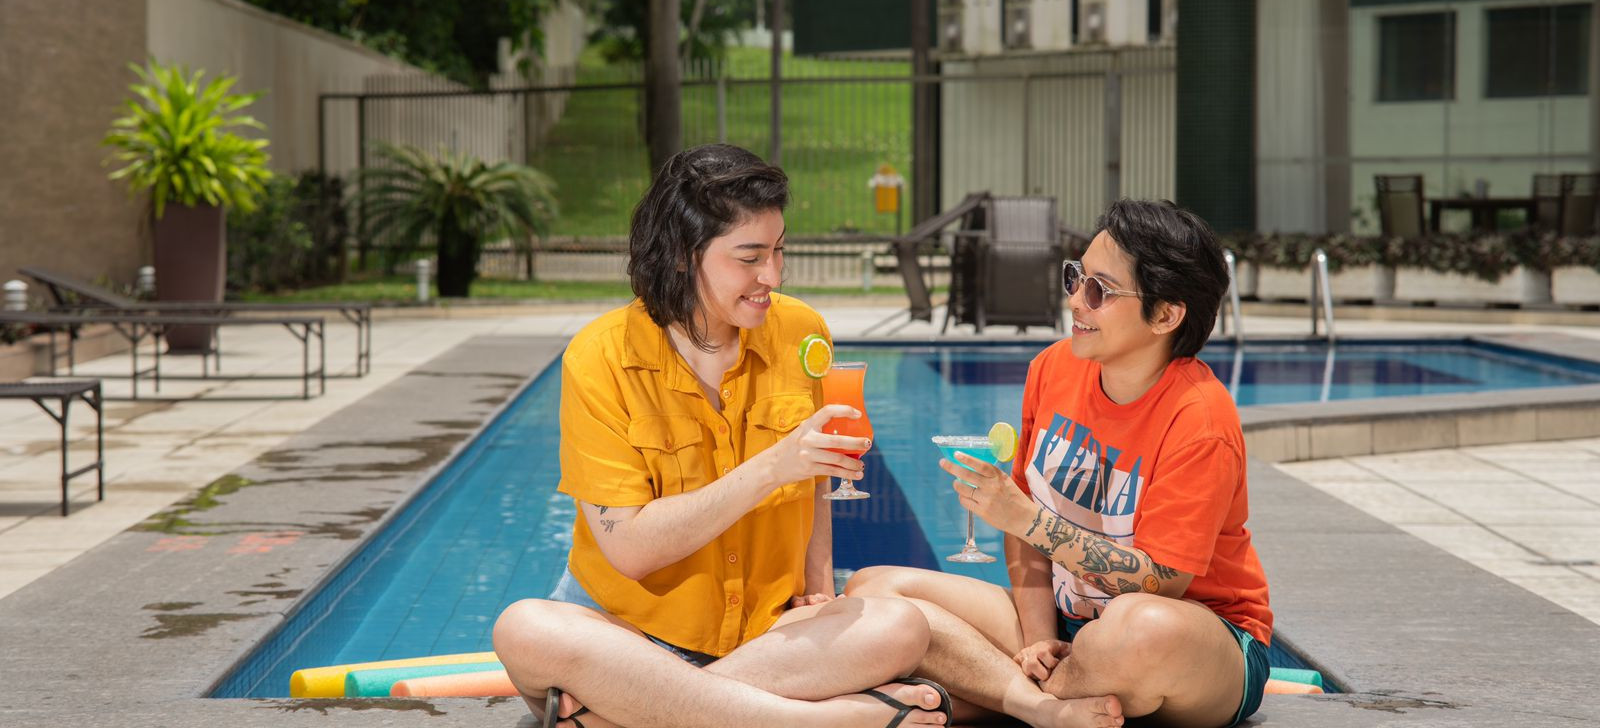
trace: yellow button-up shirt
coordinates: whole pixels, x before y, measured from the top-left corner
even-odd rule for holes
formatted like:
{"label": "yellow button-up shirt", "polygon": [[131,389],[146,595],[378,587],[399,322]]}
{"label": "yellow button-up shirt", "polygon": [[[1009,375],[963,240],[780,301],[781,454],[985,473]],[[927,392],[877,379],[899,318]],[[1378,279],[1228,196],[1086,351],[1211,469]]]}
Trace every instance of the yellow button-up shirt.
{"label": "yellow button-up shirt", "polygon": [[[562,360],[560,491],[582,502],[611,507],[630,507],[704,487],[783,437],[821,405],[821,385],[801,371],[798,343],[809,334],[829,335],[821,316],[798,300],[775,293],[764,324],[741,332],[741,354],[714,392],[722,399],[721,412],[712,406],[684,359],[672,348],[666,331],[653,323],[639,300],[601,316],[572,338]],[[814,520],[815,479],[785,484],[698,551],[637,581],[618,573],[601,552],[580,509],[575,520],[569,566],[575,578],[603,608],[646,633],[684,648],[720,657],[769,629],[793,598],[805,589],[805,558]]]}

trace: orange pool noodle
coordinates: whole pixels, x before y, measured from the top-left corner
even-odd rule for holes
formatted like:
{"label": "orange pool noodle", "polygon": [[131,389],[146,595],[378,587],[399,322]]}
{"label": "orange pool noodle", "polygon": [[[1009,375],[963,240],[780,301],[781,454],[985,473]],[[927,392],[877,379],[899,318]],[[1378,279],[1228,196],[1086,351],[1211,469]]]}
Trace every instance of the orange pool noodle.
{"label": "orange pool noodle", "polygon": [[1319,686],[1277,679],[1268,679],[1265,688],[1265,694],[1320,694],[1324,692]]}
{"label": "orange pool noodle", "polygon": [[454,674],[404,679],[393,684],[390,693],[390,697],[495,697],[500,696],[513,697],[519,694],[504,669],[479,672]]}

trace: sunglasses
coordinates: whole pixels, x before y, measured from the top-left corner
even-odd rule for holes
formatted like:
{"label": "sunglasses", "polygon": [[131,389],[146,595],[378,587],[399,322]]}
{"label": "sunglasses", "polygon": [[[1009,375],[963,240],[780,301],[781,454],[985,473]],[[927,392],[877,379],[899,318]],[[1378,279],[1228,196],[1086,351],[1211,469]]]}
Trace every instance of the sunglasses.
{"label": "sunglasses", "polygon": [[1084,305],[1090,310],[1096,310],[1106,303],[1109,297],[1125,296],[1139,298],[1141,294],[1133,291],[1113,288],[1098,277],[1088,275],[1084,272],[1081,261],[1065,261],[1062,270],[1062,282],[1065,290],[1069,296],[1077,294],[1080,286],[1083,290]]}

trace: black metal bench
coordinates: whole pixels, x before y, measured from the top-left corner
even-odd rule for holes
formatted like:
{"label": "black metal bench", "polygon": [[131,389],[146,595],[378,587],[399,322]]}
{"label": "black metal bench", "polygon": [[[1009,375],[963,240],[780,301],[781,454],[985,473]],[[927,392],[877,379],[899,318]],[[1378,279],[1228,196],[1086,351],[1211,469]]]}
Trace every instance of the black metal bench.
{"label": "black metal bench", "polygon": [[[103,501],[105,496],[104,475],[103,403],[101,383],[98,379],[73,381],[30,383],[0,383],[0,399],[30,399],[54,419],[60,427],[61,487],[61,514],[64,518],[69,512],[69,480],[92,470],[97,473],[97,501]],[[95,462],[69,472],[68,458],[68,420],[71,404],[76,399],[82,399],[94,409],[97,417],[97,449]],[[59,412],[51,408],[49,402],[59,402]]]}
{"label": "black metal bench", "polygon": [[[371,336],[372,321],[371,304],[363,302],[317,302],[283,303],[185,301],[148,302],[131,299],[90,283],[48,270],[30,266],[18,269],[19,273],[34,279],[47,287],[58,311],[76,312],[93,311],[222,317],[237,313],[258,314],[293,314],[314,311],[337,311],[356,328],[356,374],[361,377],[370,372],[372,347]],[[220,352],[216,361],[220,370]]]}
{"label": "black metal bench", "polygon": [[[302,363],[303,399],[310,399],[310,380],[315,375],[319,383],[319,394],[325,393],[326,384],[325,323],[322,317],[288,316],[258,317],[182,315],[132,313],[101,309],[93,309],[69,313],[0,311],[0,324],[32,325],[44,328],[49,332],[49,375],[54,376],[58,360],[57,331],[68,332],[68,373],[75,373],[77,330],[90,324],[109,324],[130,342],[132,369],[130,378],[133,399],[138,399],[138,381],[145,376],[153,377],[155,391],[160,392],[161,376],[161,349],[158,341],[168,328],[179,326],[219,326],[282,325],[302,343]],[[141,370],[138,349],[147,338],[154,342],[154,366]],[[214,346],[211,352],[202,356],[202,376],[210,377],[210,362],[219,355]],[[311,369],[309,350],[313,337],[319,348],[317,369]]]}

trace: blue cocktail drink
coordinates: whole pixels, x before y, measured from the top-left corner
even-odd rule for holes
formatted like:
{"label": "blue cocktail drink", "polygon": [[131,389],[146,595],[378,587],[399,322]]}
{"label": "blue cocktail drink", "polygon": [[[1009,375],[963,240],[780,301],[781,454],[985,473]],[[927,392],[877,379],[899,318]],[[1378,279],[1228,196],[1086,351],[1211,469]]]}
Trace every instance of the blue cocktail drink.
{"label": "blue cocktail drink", "polygon": [[[995,454],[989,437],[980,435],[974,436],[936,436],[931,439],[941,451],[945,459],[963,467],[967,467],[965,463],[955,457],[956,453],[963,453],[1005,471]],[[996,561],[995,557],[981,551],[975,544],[973,514],[968,510],[967,517],[967,537],[965,545],[959,553],[947,557],[947,561],[962,563],[990,563]]]}

